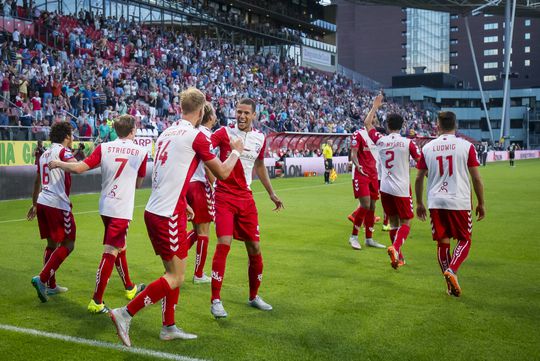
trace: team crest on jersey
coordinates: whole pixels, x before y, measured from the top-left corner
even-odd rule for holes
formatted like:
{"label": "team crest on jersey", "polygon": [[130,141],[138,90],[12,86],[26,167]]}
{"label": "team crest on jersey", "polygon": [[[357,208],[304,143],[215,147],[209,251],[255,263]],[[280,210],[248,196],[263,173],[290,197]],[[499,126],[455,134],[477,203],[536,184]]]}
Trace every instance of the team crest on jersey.
{"label": "team crest on jersey", "polygon": [[356,146],[358,143],[356,139],[353,139],[351,143],[353,145],[351,146]]}

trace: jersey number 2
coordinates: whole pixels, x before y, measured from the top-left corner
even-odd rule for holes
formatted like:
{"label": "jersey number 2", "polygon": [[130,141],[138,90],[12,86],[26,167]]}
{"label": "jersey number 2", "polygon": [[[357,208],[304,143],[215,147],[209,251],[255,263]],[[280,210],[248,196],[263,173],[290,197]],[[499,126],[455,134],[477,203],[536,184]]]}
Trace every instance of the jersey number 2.
{"label": "jersey number 2", "polygon": [[393,161],[395,157],[394,151],[390,150],[387,150],[386,152],[387,158],[385,162],[385,165],[387,169],[391,169],[393,166],[394,165],[390,163],[393,162]]}
{"label": "jersey number 2", "polygon": [[[448,164],[448,175],[450,178],[453,174],[453,156],[451,155],[444,157],[447,160]],[[437,156],[436,158],[438,162],[440,176],[443,176],[444,174],[444,161],[443,156]]]}

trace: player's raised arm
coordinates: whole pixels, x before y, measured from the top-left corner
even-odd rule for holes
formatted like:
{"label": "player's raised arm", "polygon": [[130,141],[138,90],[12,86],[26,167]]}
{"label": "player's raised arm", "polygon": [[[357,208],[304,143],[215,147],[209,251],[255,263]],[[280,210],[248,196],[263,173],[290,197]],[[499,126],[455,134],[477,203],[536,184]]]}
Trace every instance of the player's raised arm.
{"label": "player's raised arm", "polygon": [[283,203],[280,199],[275,193],[274,191],[263,159],[256,158],[254,165],[255,171],[259,179],[263,185],[270,197],[270,198],[274,203],[276,207],[273,211],[278,211],[285,208],[284,207]]}
{"label": "player's raised arm", "polygon": [[223,180],[227,179],[234,168],[244,148],[243,141],[239,138],[230,141],[230,146],[232,150],[228,158],[222,163],[217,157],[213,157],[212,159],[204,161],[203,158],[204,163],[210,170],[218,179]]}
{"label": "player's raised arm", "polygon": [[382,104],[384,97],[382,94],[378,94],[374,100],[372,107],[369,112],[364,121],[364,126],[368,132],[372,129],[374,129],[374,118],[376,115],[376,113],[379,108]]}

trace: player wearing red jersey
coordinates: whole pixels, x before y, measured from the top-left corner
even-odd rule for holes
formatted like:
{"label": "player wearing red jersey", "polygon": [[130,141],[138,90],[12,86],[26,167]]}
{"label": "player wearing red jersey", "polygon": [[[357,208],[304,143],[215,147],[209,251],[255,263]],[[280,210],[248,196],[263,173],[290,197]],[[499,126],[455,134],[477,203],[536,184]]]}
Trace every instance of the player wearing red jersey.
{"label": "player wearing red jersey", "polygon": [[389,114],[387,118],[388,135],[384,136],[375,129],[369,119],[365,123],[366,130],[378,149],[380,158],[381,170],[380,194],[384,212],[388,215],[390,223],[390,237],[392,244],[388,249],[388,253],[391,259],[391,265],[395,269],[405,264],[401,249],[401,247],[407,238],[410,231],[410,222],[414,216],[410,185],[410,158],[418,160],[420,156],[418,148],[414,142],[400,135],[404,120],[399,114]]}
{"label": "player wearing red jersey", "polygon": [[62,122],[52,125],[50,135],[51,145],[40,158],[37,164],[37,173],[33,193],[33,204],[27,214],[27,219],[31,220],[37,216],[41,239],[47,239],[47,245],[44,258],[44,266],[39,276],[32,277],[32,283],[37,292],[39,299],[43,302],[47,302],[49,294],[64,293],[68,289],[56,285],[55,275],[60,266],[73,250],[76,236],[76,228],[74,218],[71,210],[72,206],[69,197],[71,185],[71,175],[60,169],[49,169],[48,165],[51,160],[58,159],[68,162],[76,162],[70,150],[73,140],[71,124],[67,122]]}
{"label": "player wearing red jersey", "polygon": [[[438,125],[440,136],[423,147],[420,159],[417,165],[418,171],[415,187],[417,206],[417,215],[422,220],[426,220],[426,209],[423,202],[423,193],[424,177],[428,176],[428,186],[427,195],[432,227],[433,240],[437,241],[437,258],[446,281],[448,294],[459,297],[462,292],[456,275],[461,264],[467,258],[471,244],[472,228],[471,210],[472,206],[469,174],[471,175],[473,186],[477,199],[476,215],[478,222],[485,217],[483,185],[478,169],[479,165],[475,148],[470,142],[455,136],[456,126],[456,118],[453,112],[441,112],[438,116]],[[450,241],[451,237],[459,241],[450,257]]]}
{"label": "player wearing red jersey", "polygon": [[[202,284],[211,282],[211,278],[204,274],[204,268],[206,259],[209,240],[209,232],[210,224],[214,219],[214,198],[212,186],[216,178],[212,174],[212,173],[206,170],[203,162],[201,160],[190,182],[186,198],[188,204],[194,211],[194,218],[192,219],[193,229],[188,233],[187,237],[190,248],[196,243],[196,250],[195,267],[193,279],[193,284]],[[199,126],[200,131],[210,138],[212,133],[211,130],[217,119],[214,108],[210,102],[206,102],[204,109],[204,113],[201,125]]]}
{"label": "player wearing red jersey", "polygon": [[218,240],[212,266],[212,279],[211,312],[214,317],[219,318],[227,317],[227,313],[223,306],[220,293],[225,271],[226,260],[233,238],[244,242],[249,258],[248,274],[249,278],[249,304],[253,307],[267,311],[272,310],[272,306],[262,300],[257,293],[262,279],[263,263],[259,240],[259,227],[257,210],[250,187],[253,168],[276,207],[275,212],[283,208],[283,203],[274,192],[264,162],[265,138],[262,133],[252,128],[252,123],[256,116],[256,103],[251,99],[244,98],[237,103],[236,112],[237,125],[233,127],[222,127],[211,136],[214,147],[219,147],[221,159],[225,159],[230,152],[229,142],[233,139],[243,139],[245,150],[230,176],[225,180],[218,180],[215,195],[216,217],[215,221]]}
{"label": "player wearing red jersey", "polygon": [[103,301],[103,296],[110,277],[115,266],[123,282],[126,296],[130,301],[145,285],[135,285],[130,279],[126,255],[126,239],[129,225],[133,216],[135,189],[141,186],[146,174],[147,151],[133,142],[135,135],[135,118],[129,115],[124,115],[115,120],[113,126],[119,138],[114,141],[98,145],[91,155],[83,161],[75,163],[69,163],[58,160],[51,161],[49,165],[50,169],[59,168],[67,172],[79,174],[100,166],[102,178],[102,186],[99,209],[105,228],[103,243],[104,251],[96,275],[96,285],[92,299],[88,306],[88,311],[92,313],[107,313],[108,309]]}
{"label": "player wearing red jersey", "polygon": [[[352,233],[349,239],[349,243],[353,249],[360,250],[361,246],[358,240],[358,232],[363,223],[365,228],[365,245],[378,248],[386,248],[372,239],[375,216],[375,207],[376,201],[379,197],[379,188],[378,183],[376,146],[367,133],[366,129],[360,129],[353,133],[351,141],[351,160],[354,166],[353,175],[353,190],[355,198],[359,200],[360,207],[355,211]],[[366,118],[365,122],[371,122],[371,119],[376,116],[376,112],[382,101],[382,97],[377,97],[371,109]]]}
{"label": "player wearing red jersey", "polygon": [[186,236],[187,218],[192,218],[193,214],[185,199],[189,183],[201,159],[219,179],[227,178],[237,162],[244,147],[241,139],[234,139],[229,145],[231,149],[230,155],[223,163],[211,153],[212,147],[210,141],[198,128],[204,114],[203,110],[206,100],[204,94],[195,88],[189,88],[181,93],[181,106],[183,113],[183,119],[165,130],[156,141],[157,148],[152,175],[152,191],[144,215],[149,237],[152,243],[155,253],[161,257],[165,268],[165,274],[150,284],[124,307],[111,310],[110,314],[119,337],[126,346],[131,346],[129,331],[132,317],[143,308],[162,300],[162,320],[163,326],[160,333],[161,340],[181,339],[193,339],[198,336],[181,331],[175,324],[175,308],[178,301],[180,287],[184,280],[188,247]]}

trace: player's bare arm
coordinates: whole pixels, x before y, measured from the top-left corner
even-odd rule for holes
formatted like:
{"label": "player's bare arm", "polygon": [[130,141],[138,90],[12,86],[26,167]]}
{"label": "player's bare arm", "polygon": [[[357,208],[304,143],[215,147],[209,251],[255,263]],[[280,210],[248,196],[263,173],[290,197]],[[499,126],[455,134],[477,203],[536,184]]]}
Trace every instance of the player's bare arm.
{"label": "player's bare arm", "polygon": [[485,218],[484,194],[484,189],[483,184],[478,167],[470,167],[469,170],[472,180],[473,187],[476,195],[478,204],[476,208],[475,213],[477,217],[477,221],[480,221]]}
{"label": "player's bare arm", "polygon": [[34,183],[32,199],[32,205],[27,213],[27,220],[29,221],[33,220],[36,216],[37,209],[36,206],[38,197],[41,190],[41,186],[40,173],[37,173],[36,176]]}
{"label": "player's bare arm", "polygon": [[234,168],[244,148],[243,141],[239,138],[230,141],[230,146],[232,150],[228,158],[222,163],[217,157],[204,163],[210,170],[218,179],[223,180],[227,179]]}
{"label": "player's bare arm", "polygon": [[364,126],[368,132],[372,129],[374,128],[374,119],[377,111],[382,104],[384,97],[382,94],[378,94],[374,100],[372,107],[365,119],[364,122]]}
{"label": "player's bare arm", "polygon": [[426,208],[423,202],[423,198],[424,180],[427,174],[427,170],[423,169],[419,169],[417,174],[415,184],[415,190],[416,200],[417,208],[416,206],[417,212],[416,210],[417,215],[420,220],[425,221],[427,216]]}
{"label": "player's bare arm", "polygon": [[49,168],[52,169],[59,168],[67,172],[71,173],[80,174],[85,172],[91,168],[83,161],[78,162],[73,158],[72,158],[66,162],[59,160],[53,160],[49,162]]}
{"label": "player's bare arm", "polygon": [[351,150],[350,155],[351,153],[351,161],[355,167],[358,172],[362,175],[367,177],[368,175],[364,172],[362,167],[359,162],[357,154],[357,152]]}
{"label": "player's bare arm", "polygon": [[284,207],[283,203],[275,193],[272,186],[266,167],[264,164],[264,160],[260,159],[256,159],[254,165],[255,171],[259,179],[268,193],[270,198],[274,203],[276,207],[273,211],[278,211],[285,208]]}
{"label": "player's bare arm", "polygon": [[144,181],[144,177],[138,177],[136,181],[136,187],[137,189],[141,188]]}
{"label": "player's bare arm", "polygon": [[187,220],[190,221],[194,219],[195,214],[192,208],[186,202],[186,210]]}
{"label": "player's bare arm", "polygon": [[210,186],[213,191],[214,184],[216,180],[216,178],[214,175],[206,165],[204,167],[206,176],[208,180]]}

